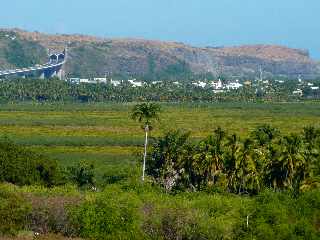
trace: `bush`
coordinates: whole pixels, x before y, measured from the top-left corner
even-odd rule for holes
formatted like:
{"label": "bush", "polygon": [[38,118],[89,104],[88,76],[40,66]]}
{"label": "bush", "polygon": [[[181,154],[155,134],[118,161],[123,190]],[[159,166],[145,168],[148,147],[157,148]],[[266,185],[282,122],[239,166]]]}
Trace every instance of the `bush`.
{"label": "bush", "polygon": [[14,193],[10,192],[2,186],[0,188],[0,235],[12,235],[17,234],[18,231],[23,229],[26,223],[26,219],[27,215],[31,212],[31,208],[30,204],[25,201],[22,197]]}
{"label": "bush", "polygon": [[82,161],[75,166],[73,166],[68,168],[68,173],[70,180],[76,184],[80,187],[87,186],[85,185],[94,186],[95,179],[94,178],[95,173],[94,172],[94,166],[83,161]]}
{"label": "bush", "polygon": [[43,234],[54,233],[58,233],[62,234],[66,236],[72,236],[76,234],[76,230],[74,226],[70,222],[70,218],[68,212],[69,207],[73,206],[77,206],[80,202],[82,198],[76,197],[58,196],[52,197],[46,196],[42,197],[42,196],[29,195],[28,198],[32,205],[32,212],[28,216],[28,226],[32,231],[37,232]]}
{"label": "bush", "polygon": [[140,229],[141,218],[139,212],[140,202],[136,195],[129,192],[125,193],[114,186],[111,188],[107,188],[104,192],[89,196],[87,200],[78,207],[72,209],[70,213],[73,225],[78,227],[78,235],[84,238],[97,239],[143,239]]}
{"label": "bush", "polygon": [[17,145],[7,139],[2,139],[0,142],[0,181],[12,183],[18,185],[24,185],[43,184],[49,186],[54,185],[58,179],[59,173],[56,161],[46,158],[40,155],[28,150],[23,147]]}
{"label": "bush", "polygon": [[320,235],[320,231],[317,228],[317,221],[319,221],[319,204],[317,200],[319,199],[319,192],[316,191],[305,194],[301,194],[298,198],[296,198],[288,192],[277,192],[267,191],[257,196],[255,201],[256,209],[253,214],[250,226],[250,236],[254,235],[259,239],[319,239]]}
{"label": "bush", "polygon": [[185,209],[181,207],[173,207],[167,208],[163,207],[158,209],[154,209],[146,210],[148,205],[145,205],[145,211],[150,211],[146,217],[143,226],[144,231],[150,239],[166,239],[170,240],[179,239],[198,239],[202,234],[199,226],[194,212],[189,209]]}

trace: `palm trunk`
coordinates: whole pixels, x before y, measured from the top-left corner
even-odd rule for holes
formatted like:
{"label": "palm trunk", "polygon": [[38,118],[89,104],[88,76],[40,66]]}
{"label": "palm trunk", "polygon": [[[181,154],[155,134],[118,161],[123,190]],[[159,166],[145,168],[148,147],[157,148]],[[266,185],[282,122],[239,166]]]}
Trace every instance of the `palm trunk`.
{"label": "palm trunk", "polygon": [[144,181],[145,177],[146,161],[147,153],[148,137],[148,129],[149,131],[148,127],[149,129],[148,125],[146,125],[145,130],[145,137],[144,152],[143,166],[142,175],[142,181]]}

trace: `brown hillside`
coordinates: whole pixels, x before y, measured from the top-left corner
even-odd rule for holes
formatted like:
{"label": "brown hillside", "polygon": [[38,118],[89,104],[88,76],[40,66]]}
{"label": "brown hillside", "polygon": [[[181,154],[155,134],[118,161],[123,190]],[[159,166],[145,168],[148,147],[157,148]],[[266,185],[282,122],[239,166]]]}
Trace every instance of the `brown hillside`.
{"label": "brown hillside", "polygon": [[289,77],[296,77],[300,75],[307,77],[316,77],[320,73],[319,64],[309,58],[308,51],[272,45],[251,45],[235,47],[208,48],[198,48],[175,42],[167,42],[137,39],[112,39],[81,35],[52,35],[35,32],[28,32],[17,29],[11,31],[20,36],[22,39],[38,43],[47,49],[62,50],[66,46],[68,47],[69,59],[66,69],[69,74],[74,76],[102,75],[107,73],[152,76],[150,75],[158,76],[164,73],[169,74],[174,70],[177,71],[183,71],[187,68],[196,73],[210,72],[215,75],[222,74],[243,77],[256,77],[261,67],[268,75],[283,75]]}

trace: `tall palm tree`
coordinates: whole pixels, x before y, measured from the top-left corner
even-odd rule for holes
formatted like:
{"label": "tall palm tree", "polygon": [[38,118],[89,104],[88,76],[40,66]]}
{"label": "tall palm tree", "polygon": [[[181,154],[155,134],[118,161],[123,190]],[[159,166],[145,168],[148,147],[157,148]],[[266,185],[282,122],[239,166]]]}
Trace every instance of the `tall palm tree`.
{"label": "tall palm tree", "polygon": [[142,180],[143,182],[145,178],[146,161],[147,153],[148,138],[148,134],[152,129],[152,125],[151,125],[153,120],[159,120],[159,115],[160,109],[161,111],[160,105],[153,103],[143,103],[134,106],[131,117],[138,122],[143,124],[143,128],[145,132],[144,156],[143,159]]}

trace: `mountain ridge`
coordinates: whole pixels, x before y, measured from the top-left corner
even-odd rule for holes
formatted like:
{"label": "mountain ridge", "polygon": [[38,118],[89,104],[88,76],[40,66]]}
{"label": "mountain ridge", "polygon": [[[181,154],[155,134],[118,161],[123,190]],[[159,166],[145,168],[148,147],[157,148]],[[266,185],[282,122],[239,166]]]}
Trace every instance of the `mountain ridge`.
{"label": "mountain ridge", "polygon": [[192,74],[210,74],[216,77],[218,76],[251,78],[258,77],[261,68],[266,76],[284,76],[290,78],[301,76],[307,78],[314,78],[320,76],[320,64],[311,58],[307,50],[295,49],[277,45],[265,45],[261,44],[224,47],[196,47],[178,42],[125,38],[104,38],[86,35],[70,34],[45,34],[37,32],[29,32],[18,29],[0,29],[0,32],[5,32],[16,36],[22,41],[33,42],[41,46],[46,49],[53,49],[59,51],[68,46],[69,60],[66,66],[66,72],[71,76],[88,77],[102,75],[142,76],[149,79],[164,78],[182,78]]}

